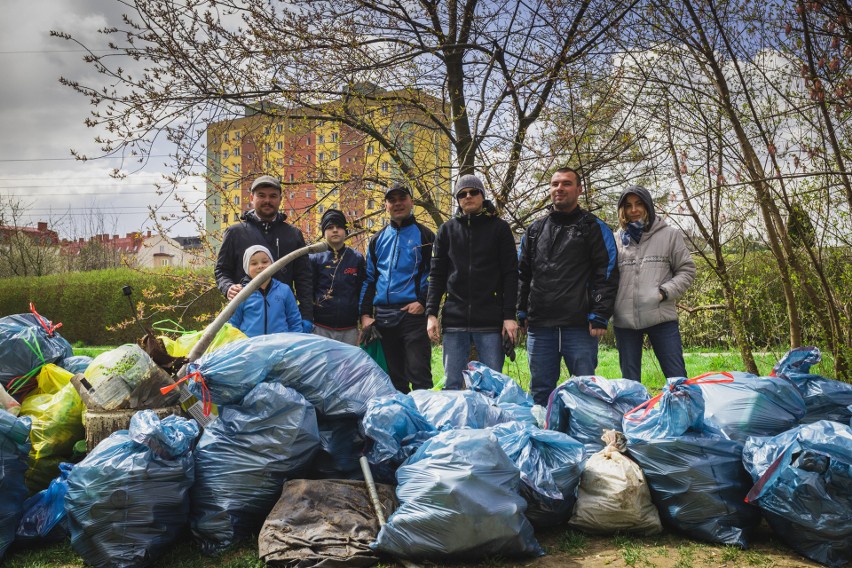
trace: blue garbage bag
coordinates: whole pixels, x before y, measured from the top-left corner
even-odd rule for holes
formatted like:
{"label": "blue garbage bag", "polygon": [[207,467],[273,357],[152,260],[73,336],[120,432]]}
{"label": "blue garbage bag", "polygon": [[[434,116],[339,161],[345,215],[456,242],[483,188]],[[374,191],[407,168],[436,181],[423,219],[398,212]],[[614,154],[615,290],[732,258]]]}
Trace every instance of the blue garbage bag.
{"label": "blue garbage bag", "polygon": [[310,476],[313,479],[336,479],[363,480],[363,474],[360,465],[359,459],[364,452],[365,440],[360,430],[358,418],[350,417],[328,418],[318,417],[317,422],[319,431],[320,447],[316,455]]}
{"label": "blue garbage bag", "polygon": [[583,444],[564,433],[551,430],[542,430],[530,424],[515,422],[495,426],[492,430],[504,451],[521,471],[521,494],[528,503],[526,516],[535,527],[555,526],[568,520],[574,508],[578,488],[586,456]]}
{"label": "blue garbage bag", "polygon": [[305,476],[318,448],[319,440],[315,410],[299,393],[278,383],[261,383],[252,389],[244,398],[241,404],[221,405],[218,417],[206,427],[195,450],[195,484],[192,488],[191,531],[206,555],[216,553],[253,534],[257,534],[279,497],[283,483],[288,479]]}
{"label": "blue garbage bag", "polygon": [[535,425],[536,421],[532,414],[533,400],[530,394],[509,376],[494,370],[477,361],[471,361],[462,373],[466,383],[471,390],[481,393],[494,400],[494,402],[515,420]]}
{"label": "blue garbage bag", "polygon": [[408,395],[414,400],[418,410],[427,421],[440,431],[452,429],[469,428],[479,429],[493,426],[500,423],[513,421],[513,418],[499,407],[494,405],[492,400],[481,393],[468,390],[445,391],[417,390],[412,392]]}
{"label": "blue garbage bag", "polygon": [[16,534],[17,541],[27,543],[31,542],[52,543],[64,541],[68,536],[68,532],[65,507],[65,499],[68,489],[68,478],[73,467],[71,463],[61,462],[59,466],[60,475],[51,481],[48,487],[29,498],[24,504],[22,517],[19,523]]}
{"label": "blue garbage bag", "polygon": [[826,566],[841,566],[852,560],[852,427],[832,421],[824,420],[814,423],[800,426],[773,437],[752,437],[747,440],[743,454],[743,461],[756,483],[747,496],[748,502],[758,504],[771,527],[789,546],[799,553]]}
{"label": "blue garbage bag", "polygon": [[93,358],[88,356],[81,355],[75,356],[68,357],[59,361],[58,366],[74,374],[84,373],[93,360]]}
{"label": "blue garbage bag", "polygon": [[740,372],[731,372],[705,375],[700,385],[705,405],[704,420],[723,432],[730,438],[745,441],[748,436],[771,436],[792,428],[805,416],[806,410],[805,402],[795,383],[784,377],[762,377]]}
{"label": "blue garbage bag", "polygon": [[0,561],[14,540],[17,527],[23,511],[23,504],[29,492],[25,484],[25,475],[27,468],[27,457],[30,451],[30,435],[31,419],[27,416],[17,417],[0,408],[0,496]]}
{"label": "blue garbage bag", "polygon": [[86,563],[101,567],[130,567],[151,564],[177,539],[189,516],[189,490],[194,480],[194,462],[192,447],[200,431],[195,421],[169,415],[161,421],[153,410],[142,410],[132,416],[129,429],[116,432],[98,444],[70,473],[65,504],[72,548]]}
{"label": "blue garbage bag", "polygon": [[422,416],[412,398],[405,394],[397,393],[390,396],[377,398],[368,403],[367,410],[361,423],[361,428],[366,439],[365,455],[372,466],[372,472],[377,481],[385,483],[395,483],[395,470],[426,441],[437,434],[437,429]]}
{"label": "blue garbage bag", "polygon": [[[317,413],[326,417],[337,416],[363,416],[368,401],[379,396],[391,395],[396,392],[388,376],[366,352],[356,347],[312,334],[292,333],[280,333],[259,336],[232,343],[205,355],[196,364],[190,365],[190,372],[199,372],[215,404],[238,404],[253,387],[262,382],[275,382],[296,390],[315,406]],[[198,398],[202,399],[202,382],[190,382],[190,389]]]}
{"label": "blue garbage bag", "polygon": [[742,464],[742,443],[727,437],[704,422],[704,404],[701,389],[694,379],[669,379],[663,392],[641,408],[627,414],[624,419],[624,433],[628,441],[628,454],[643,470],[662,523],[694,539],[746,548],[750,534],[760,522],[760,510],[743,502],[752,484]]}
{"label": "blue garbage bag", "polygon": [[0,318],[0,384],[3,384],[9,394],[18,397],[35,386],[35,375],[44,364],[57,362],[73,355],[73,348],[53,327],[51,322],[32,314],[18,314]]}
{"label": "blue garbage bag", "polygon": [[442,432],[424,443],[397,472],[399,508],[391,515],[372,546],[376,550],[399,558],[433,560],[473,560],[496,555],[505,557],[538,556],[544,554],[534,536],[532,526],[524,515],[526,503],[519,494],[520,482],[519,470],[501,448],[495,436],[488,430],[463,429]]}
{"label": "blue garbage bag", "polygon": [[789,351],[776,365],[773,369],[773,375],[789,379],[796,385],[803,397],[807,411],[799,423],[811,423],[823,420],[830,420],[846,423],[852,421],[852,384],[846,383],[809,373],[810,367],[821,361],[821,354],[819,349],[815,347],[800,347]]}
{"label": "blue garbage bag", "polygon": [[594,376],[573,377],[553,391],[548,402],[546,425],[548,429],[564,432],[585,445],[587,454],[591,455],[604,447],[601,441],[602,432],[607,429],[622,431],[622,421],[624,413],[649,400],[650,396],[646,388],[639,382],[626,379],[616,379],[612,380]]}

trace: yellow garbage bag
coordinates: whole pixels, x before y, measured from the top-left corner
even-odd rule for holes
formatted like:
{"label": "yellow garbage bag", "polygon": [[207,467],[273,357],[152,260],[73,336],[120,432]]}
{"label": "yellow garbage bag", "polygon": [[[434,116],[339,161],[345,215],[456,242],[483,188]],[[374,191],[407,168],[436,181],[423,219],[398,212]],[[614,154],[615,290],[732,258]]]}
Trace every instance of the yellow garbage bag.
{"label": "yellow garbage bag", "polygon": [[30,434],[32,445],[29,457],[30,468],[26,475],[27,484],[31,491],[38,491],[47,487],[50,481],[58,475],[56,469],[58,461],[66,461],[72,455],[74,444],[79,440],[85,438],[85,429],[82,419],[84,405],[73,385],[69,383],[53,394],[32,394],[23,401],[20,414],[29,416],[33,419]]}
{"label": "yellow garbage bag", "polygon": [[30,394],[54,394],[70,383],[70,380],[74,374],[54,364],[46,364],[41,369],[37,378],[38,387]]}
{"label": "yellow garbage bag", "polygon": [[[162,340],[169,355],[173,357],[186,357],[201,337],[204,330],[186,333],[173,340],[165,336],[157,336]],[[220,331],[216,335],[205,353],[209,353],[218,349],[232,342],[248,338],[245,334],[237,328],[226,322]]]}

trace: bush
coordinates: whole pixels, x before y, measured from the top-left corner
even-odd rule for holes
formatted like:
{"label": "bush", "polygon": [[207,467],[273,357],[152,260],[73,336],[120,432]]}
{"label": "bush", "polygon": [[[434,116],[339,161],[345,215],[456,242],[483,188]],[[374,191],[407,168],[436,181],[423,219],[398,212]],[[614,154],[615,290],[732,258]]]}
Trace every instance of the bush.
{"label": "bush", "polygon": [[133,299],[148,324],[164,319],[172,319],[179,322],[187,329],[199,329],[211,321],[224,305],[224,298],[215,288],[211,269],[151,272],[120,268],[104,270],[61,274],[40,277],[0,279],[0,316],[27,312],[32,301],[40,314],[56,323],[63,322],[60,332],[69,342],[91,345],[116,345],[133,341],[143,335],[142,329],[130,320],[130,307],[122,292],[123,285],[132,285]]}

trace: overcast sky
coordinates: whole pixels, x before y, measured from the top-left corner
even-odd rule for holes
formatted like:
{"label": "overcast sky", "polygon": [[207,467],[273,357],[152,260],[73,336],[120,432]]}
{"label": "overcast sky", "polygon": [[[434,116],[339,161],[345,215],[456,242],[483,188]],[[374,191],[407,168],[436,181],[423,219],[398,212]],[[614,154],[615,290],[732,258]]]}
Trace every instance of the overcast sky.
{"label": "overcast sky", "polygon": [[[50,37],[50,30],[67,31],[88,45],[103,45],[103,40],[97,30],[107,25],[115,25],[127,7],[114,0],[4,0],[0,6],[0,134],[0,205],[13,200],[26,208],[17,224],[33,226],[39,221],[48,221],[66,238],[88,237],[102,227],[104,233],[121,234],[153,228],[146,207],[162,205],[164,212],[178,212],[178,204],[155,194],[153,184],[167,168],[162,164],[169,159],[165,156],[151,160],[152,164],[122,181],[111,178],[107,172],[122,165],[116,158],[80,162],[71,157],[71,147],[90,156],[98,154],[93,138],[98,132],[85,126],[84,121],[90,110],[87,98],[58,83],[60,75],[78,79],[95,76],[90,66],[82,61],[83,54],[72,42]],[[192,222],[168,223],[170,236],[186,236],[198,233]],[[203,200],[203,191],[186,188],[181,193],[195,200]]]}

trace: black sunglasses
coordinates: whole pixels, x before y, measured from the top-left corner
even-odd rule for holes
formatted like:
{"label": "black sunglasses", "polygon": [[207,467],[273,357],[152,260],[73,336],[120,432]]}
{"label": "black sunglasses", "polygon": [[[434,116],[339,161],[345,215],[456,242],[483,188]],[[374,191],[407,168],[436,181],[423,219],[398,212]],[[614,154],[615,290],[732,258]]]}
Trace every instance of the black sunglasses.
{"label": "black sunglasses", "polygon": [[457,193],[456,198],[460,200],[468,196],[476,196],[481,194],[481,190],[473,188],[474,189],[469,189],[465,191],[461,191]]}

